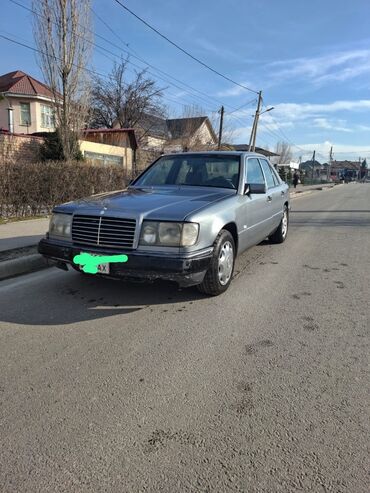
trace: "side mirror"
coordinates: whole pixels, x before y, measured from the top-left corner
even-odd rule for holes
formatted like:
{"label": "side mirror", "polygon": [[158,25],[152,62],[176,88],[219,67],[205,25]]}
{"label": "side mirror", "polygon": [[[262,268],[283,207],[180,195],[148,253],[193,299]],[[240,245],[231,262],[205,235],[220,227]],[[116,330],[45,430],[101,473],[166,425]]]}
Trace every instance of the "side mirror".
{"label": "side mirror", "polygon": [[262,194],[266,193],[266,185],[264,184],[245,184],[244,191],[244,195],[257,194]]}

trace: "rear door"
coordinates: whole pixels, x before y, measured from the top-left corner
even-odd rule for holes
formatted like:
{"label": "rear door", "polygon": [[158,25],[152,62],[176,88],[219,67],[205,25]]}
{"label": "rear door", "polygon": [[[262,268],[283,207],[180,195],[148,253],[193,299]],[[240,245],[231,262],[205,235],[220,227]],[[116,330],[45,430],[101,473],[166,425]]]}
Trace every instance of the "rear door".
{"label": "rear door", "polygon": [[265,176],[267,187],[267,203],[269,207],[269,230],[267,234],[269,234],[277,228],[280,223],[282,217],[284,198],[284,193],[280,183],[274,171],[269,163],[266,159],[259,158],[259,161],[262,167]]}
{"label": "rear door", "polygon": [[[242,204],[238,212],[239,220],[239,231],[241,231],[239,242],[241,251],[262,241],[268,234],[270,227],[270,207],[267,201],[267,193],[255,194],[242,195],[241,200]],[[247,159],[246,166],[246,172],[244,179],[244,184],[266,184],[264,175],[258,159],[253,157]]]}

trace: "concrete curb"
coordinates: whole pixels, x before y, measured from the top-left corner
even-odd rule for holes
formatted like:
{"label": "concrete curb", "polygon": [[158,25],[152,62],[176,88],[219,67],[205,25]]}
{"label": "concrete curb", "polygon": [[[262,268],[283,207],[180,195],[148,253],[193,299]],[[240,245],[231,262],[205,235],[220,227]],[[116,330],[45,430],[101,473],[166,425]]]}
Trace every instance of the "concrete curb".
{"label": "concrete curb", "polygon": [[1,262],[0,263],[0,280],[4,280],[16,276],[33,272],[49,267],[45,258],[38,254],[33,254]]}
{"label": "concrete curb", "polygon": [[292,199],[304,196],[317,191],[324,191],[331,190],[342,184],[331,185],[327,185],[323,184],[325,185],[319,185],[315,188],[309,189],[310,190],[305,190],[298,192],[290,192],[290,195],[291,199]]}
{"label": "concrete curb", "polygon": [[290,197],[292,200],[300,197],[305,196],[312,193],[315,190],[308,190],[306,191],[305,191],[297,193],[296,192],[290,193]]}

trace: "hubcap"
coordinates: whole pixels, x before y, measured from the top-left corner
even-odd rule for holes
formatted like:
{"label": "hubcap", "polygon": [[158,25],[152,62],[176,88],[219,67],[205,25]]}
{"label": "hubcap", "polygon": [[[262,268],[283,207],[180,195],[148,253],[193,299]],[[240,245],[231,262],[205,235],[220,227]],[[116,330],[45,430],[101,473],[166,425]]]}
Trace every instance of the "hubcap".
{"label": "hubcap", "polygon": [[282,222],[282,236],[285,237],[287,233],[288,225],[288,215],[286,210],[285,210],[283,215]]}
{"label": "hubcap", "polygon": [[226,285],[230,279],[232,273],[233,265],[233,258],[234,256],[232,244],[228,241],[227,241],[222,245],[219,256],[218,269],[218,273],[219,281],[221,285]]}

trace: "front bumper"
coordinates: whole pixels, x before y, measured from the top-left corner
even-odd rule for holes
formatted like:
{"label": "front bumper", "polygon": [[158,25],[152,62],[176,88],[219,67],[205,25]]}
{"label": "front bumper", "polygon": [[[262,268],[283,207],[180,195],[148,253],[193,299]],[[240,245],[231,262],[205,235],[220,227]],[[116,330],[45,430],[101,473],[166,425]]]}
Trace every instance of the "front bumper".
{"label": "front bumper", "polygon": [[120,251],[102,249],[95,247],[78,247],[75,245],[55,240],[45,238],[40,241],[38,247],[39,253],[57,265],[62,266],[66,264],[72,265],[75,269],[80,270],[73,262],[74,256],[84,252],[105,255],[126,254],[128,257],[128,262],[124,263],[110,263],[110,275],[98,274],[107,277],[130,280],[136,280],[153,281],[159,279],[175,281],[182,287],[192,286],[201,283],[208,268],[212,257],[212,247],[201,251],[184,254],[151,253],[132,250]]}

